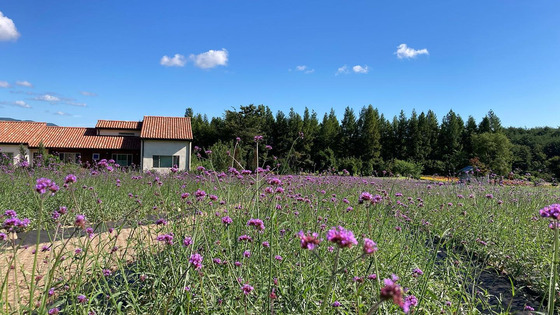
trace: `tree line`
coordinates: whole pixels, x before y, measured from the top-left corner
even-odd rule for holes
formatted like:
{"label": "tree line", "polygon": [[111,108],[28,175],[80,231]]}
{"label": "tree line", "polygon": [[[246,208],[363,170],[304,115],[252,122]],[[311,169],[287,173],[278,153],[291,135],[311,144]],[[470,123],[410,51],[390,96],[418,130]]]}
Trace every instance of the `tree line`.
{"label": "tree line", "polygon": [[193,145],[202,149],[196,153],[212,162],[213,169],[224,170],[232,166],[253,169],[257,166],[254,135],[263,135],[264,141],[260,147],[258,166],[268,165],[286,172],[345,171],[352,174],[367,175],[386,173],[417,176],[423,174],[456,175],[459,170],[466,166],[473,166],[476,171],[485,174],[491,173],[507,176],[530,173],[535,176],[551,180],[555,177],[560,177],[560,129],[547,127],[541,128],[503,128],[497,115],[491,110],[478,123],[471,115],[465,120],[451,109],[440,121],[432,110],[418,114],[415,110],[408,116],[402,111],[390,120],[371,105],[363,107],[358,113],[348,106],[340,122],[332,109],[320,119],[315,111],[305,108],[303,116],[291,109],[287,115],[280,110],[274,115],[268,106],[251,104],[238,109],[226,110],[222,117],[209,117],[200,113],[195,114],[191,108],[186,108],[185,117],[191,117],[194,138]]}

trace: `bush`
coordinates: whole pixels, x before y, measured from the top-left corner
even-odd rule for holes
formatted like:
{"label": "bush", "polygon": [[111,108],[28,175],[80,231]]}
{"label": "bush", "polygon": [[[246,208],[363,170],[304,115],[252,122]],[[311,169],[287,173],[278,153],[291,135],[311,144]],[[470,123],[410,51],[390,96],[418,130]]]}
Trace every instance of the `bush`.
{"label": "bush", "polygon": [[419,178],[422,172],[423,168],[422,166],[411,162],[395,159],[394,161],[391,169],[394,174],[399,174],[403,176],[409,176],[415,178]]}

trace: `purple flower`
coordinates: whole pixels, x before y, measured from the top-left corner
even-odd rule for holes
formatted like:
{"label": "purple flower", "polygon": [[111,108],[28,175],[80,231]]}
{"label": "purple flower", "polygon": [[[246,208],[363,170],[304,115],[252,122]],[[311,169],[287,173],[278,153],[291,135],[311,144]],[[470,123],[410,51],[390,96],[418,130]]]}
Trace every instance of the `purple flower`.
{"label": "purple flower", "polygon": [[270,243],[268,241],[264,241],[263,243],[262,241],[262,246],[266,248],[269,248],[270,247]]}
{"label": "purple flower", "polygon": [[83,229],[85,228],[86,219],[84,215],[76,215],[76,217],[74,225]]}
{"label": "purple flower", "polygon": [[254,289],[251,285],[247,284],[244,284],[241,288],[243,292],[245,295],[249,295]]}
{"label": "purple flower", "polygon": [[202,266],[203,256],[197,253],[194,254],[190,256],[189,263],[191,263],[195,268],[195,270],[198,270],[202,268]]}
{"label": "purple flower", "polygon": [[65,184],[74,183],[77,181],[77,180],[76,176],[72,174],[68,174],[65,178]]}
{"label": "purple flower", "polygon": [[242,235],[238,237],[238,241],[245,241],[252,242],[252,238],[250,236],[246,235]]}
{"label": "purple flower", "polygon": [[158,235],[155,240],[163,242],[168,245],[173,245],[173,241],[174,235],[173,233],[168,233],[170,234],[166,234]]}
{"label": "purple flower", "polygon": [[7,235],[4,233],[0,233],[0,241],[3,241],[7,239]]}
{"label": "purple flower", "polygon": [[87,302],[89,300],[85,297],[87,296],[82,295],[78,295],[77,298],[78,303],[83,304]]}
{"label": "purple flower", "polygon": [[370,194],[372,193],[366,192],[362,192],[360,196],[359,200],[368,201],[372,199],[374,197]]}
{"label": "purple flower", "polygon": [[363,250],[364,254],[371,254],[377,251],[378,250],[377,245],[377,244],[370,239],[366,238],[364,238],[364,243]]}
{"label": "purple flower", "polygon": [[183,239],[183,244],[185,247],[191,245],[193,242],[191,237],[187,236]]}
{"label": "purple flower", "polygon": [[251,219],[247,222],[247,226],[253,226],[259,230],[262,231],[266,228],[265,227],[263,221],[259,219]]}
{"label": "purple flower", "polygon": [[327,240],[334,243],[338,244],[342,248],[346,247],[350,248],[354,245],[359,244],[351,231],[347,230],[340,226],[331,228],[327,233]]}
{"label": "purple flower", "polygon": [[53,309],[49,309],[48,314],[51,315],[59,314],[60,310],[59,308],[51,308]]}
{"label": "purple flower", "polygon": [[105,276],[109,276],[113,273],[112,272],[110,269],[103,269],[102,272],[103,275]]}
{"label": "purple flower", "polygon": [[221,218],[222,223],[227,226],[232,223],[233,223],[233,221],[229,216],[225,216]]}
{"label": "purple flower", "polygon": [[25,219],[21,220],[17,217],[17,213],[13,210],[6,210],[4,216],[8,217],[3,223],[2,227],[8,231],[9,232],[20,232],[24,230],[30,224],[30,220],[27,218],[23,218]]}
{"label": "purple flower", "polygon": [[332,306],[335,307],[340,307],[341,305],[342,304],[338,301],[336,301],[332,303]]}
{"label": "purple flower", "polygon": [[259,135],[255,135],[257,136],[254,136],[254,140],[255,142],[259,142],[259,141],[263,140],[263,136]]}
{"label": "purple flower", "polygon": [[380,295],[381,300],[390,300],[392,299],[394,303],[402,308],[404,306],[403,291],[402,287],[395,282],[399,279],[394,274],[391,279],[384,279],[384,286],[381,290]]}
{"label": "purple flower", "polygon": [[424,274],[422,270],[418,268],[414,268],[416,269],[413,269],[412,274],[412,276],[416,278],[417,277]]}
{"label": "purple flower", "polygon": [[318,238],[318,234],[316,233],[312,233],[307,235],[302,231],[298,232],[298,236],[300,239],[301,248],[312,250],[321,242]]}
{"label": "purple flower", "polygon": [[418,301],[416,297],[414,295],[410,295],[405,298],[403,306],[402,305],[403,311],[404,313],[408,313],[410,311],[410,307],[418,305]]}
{"label": "purple flower", "polygon": [[155,222],[157,226],[158,225],[167,225],[168,223],[165,219],[161,218],[159,219]]}
{"label": "purple flower", "polygon": [[559,220],[560,216],[560,204],[552,204],[550,205],[545,207],[539,210],[541,217],[549,217],[555,220]]}
{"label": "purple flower", "polygon": [[251,256],[251,252],[249,250],[245,250],[247,251],[244,251],[243,256],[247,258],[249,258]]}
{"label": "purple flower", "polygon": [[54,183],[52,180],[46,178],[40,178],[36,180],[36,184],[35,189],[39,194],[45,194],[48,188],[49,190],[50,188]]}
{"label": "purple flower", "polygon": [[283,260],[283,257],[279,255],[276,255],[275,258],[276,260],[281,261]]}

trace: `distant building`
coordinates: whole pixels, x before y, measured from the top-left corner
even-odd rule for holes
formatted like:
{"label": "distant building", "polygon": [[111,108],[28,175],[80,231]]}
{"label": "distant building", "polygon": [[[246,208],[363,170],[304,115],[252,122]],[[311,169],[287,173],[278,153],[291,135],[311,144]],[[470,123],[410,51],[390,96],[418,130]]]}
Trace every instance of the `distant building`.
{"label": "distant building", "polygon": [[473,166],[467,166],[458,171],[458,175],[459,179],[465,181],[469,181],[472,179],[474,168]]}
{"label": "distant building", "polygon": [[[15,163],[26,160],[31,164],[38,153],[41,142],[49,154],[57,154],[64,162],[74,162],[91,163],[103,159],[112,159],[122,166],[130,166],[134,164],[144,170],[168,171],[172,166],[177,166],[179,170],[189,170],[191,163],[191,146],[193,137],[190,117],[172,117],[144,116],[143,121],[129,121],[99,120],[94,128],[48,126],[41,122],[0,121],[0,154]],[[24,148],[25,156],[21,156],[20,144]]]}

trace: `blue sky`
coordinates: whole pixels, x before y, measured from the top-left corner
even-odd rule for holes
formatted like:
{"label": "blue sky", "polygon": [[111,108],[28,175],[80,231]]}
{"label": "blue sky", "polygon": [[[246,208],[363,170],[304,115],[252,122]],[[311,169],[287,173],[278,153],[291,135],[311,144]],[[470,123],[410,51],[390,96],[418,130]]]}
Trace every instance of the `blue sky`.
{"label": "blue sky", "polygon": [[221,116],[225,110],[248,104],[263,104],[286,113],[292,107],[301,114],[306,106],[321,115],[333,107],[340,118],[346,105],[358,110],[371,103],[390,119],[402,109],[409,116],[412,110],[420,111],[434,110],[440,120],[451,108],[465,119],[471,115],[478,121],[492,108],[501,119],[504,126],[527,127],[560,125],[560,1],[242,1],[55,1],[3,0],[0,5],[0,116],[51,122],[64,126],[94,126],[98,119],[141,120],[143,115],[183,116],[186,106],[209,116]]}

